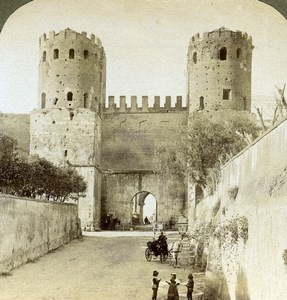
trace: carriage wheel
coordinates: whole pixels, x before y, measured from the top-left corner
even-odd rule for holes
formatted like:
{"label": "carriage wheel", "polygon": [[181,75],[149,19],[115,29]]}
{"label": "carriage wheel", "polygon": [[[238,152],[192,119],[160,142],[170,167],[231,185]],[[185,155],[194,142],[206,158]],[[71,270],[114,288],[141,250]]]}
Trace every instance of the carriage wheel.
{"label": "carriage wheel", "polygon": [[145,251],[145,256],[146,260],[150,262],[152,258],[152,255],[150,251],[149,252],[149,248],[148,247]]}

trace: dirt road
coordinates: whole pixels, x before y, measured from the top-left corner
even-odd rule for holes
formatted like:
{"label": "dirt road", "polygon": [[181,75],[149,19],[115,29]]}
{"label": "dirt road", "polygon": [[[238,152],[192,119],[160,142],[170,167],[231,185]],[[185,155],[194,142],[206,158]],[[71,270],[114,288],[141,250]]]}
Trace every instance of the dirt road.
{"label": "dirt road", "polygon": [[[167,287],[165,280],[170,280],[170,273],[175,271],[179,280],[183,283],[187,281],[188,270],[184,270],[184,266],[178,269],[169,266],[168,262],[161,264],[158,259],[147,262],[144,256],[147,241],[151,239],[150,237],[140,236],[113,237],[91,236],[85,236],[79,240],[76,240],[45,256],[32,263],[27,264],[12,271],[10,276],[0,277],[0,299],[32,300],[36,299],[55,300],[69,299],[74,300],[87,300],[91,299],[102,300],[146,300],[151,299],[151,283],[153,270],[159,270],[159,277],[163,279],[158,294],[158,300],[166,299]],[[186,288],[182,283],[179,287],[179,293],[185,296]],[[197,284],[197,278],[195,273],[195,281]]]}

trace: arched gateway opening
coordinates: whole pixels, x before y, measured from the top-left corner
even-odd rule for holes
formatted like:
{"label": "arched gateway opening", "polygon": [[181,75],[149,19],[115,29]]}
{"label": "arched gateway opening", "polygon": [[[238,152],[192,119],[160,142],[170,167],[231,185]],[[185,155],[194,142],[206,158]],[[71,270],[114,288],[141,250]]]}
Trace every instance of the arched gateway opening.
{"label": "arched gateway opening", "polygon": [[130,211],[131,213],[131,224],[134,225],[148,225],[152,223],[157,221],[157,203],[156,199],[153,194],[149,192],[143,191],[136,194],[132,197],[130,205],[131,207]]}

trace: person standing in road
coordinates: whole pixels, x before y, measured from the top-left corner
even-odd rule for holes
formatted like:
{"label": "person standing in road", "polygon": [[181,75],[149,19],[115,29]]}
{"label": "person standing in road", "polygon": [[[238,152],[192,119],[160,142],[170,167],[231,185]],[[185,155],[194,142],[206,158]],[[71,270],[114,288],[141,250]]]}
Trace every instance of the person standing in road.
{"label": "person standing in road", "polygon": [[188,276],[188,283],[186,284],[187,290],[187,300],[192,300],[192,295],[194,287],[194,283],[193,276],[191,273]]}
{"label": "person standing in road", "polygon": [[179,300],[179,296],[177,286],[180,284],[176,282],[176,275],[175,273],[171,273],[172,277],[170,281],[171,282],[166,281],[169,285],[167,297],[167,300]]}
{"label": "person standing in road", "polygon": [[156,300],[157,298],[157,293],[160,281],[162,280],[157,278],[157,277],[159,273],[155,270],[153,273],[152,288],[153,292],[152,296],[152,300]]}

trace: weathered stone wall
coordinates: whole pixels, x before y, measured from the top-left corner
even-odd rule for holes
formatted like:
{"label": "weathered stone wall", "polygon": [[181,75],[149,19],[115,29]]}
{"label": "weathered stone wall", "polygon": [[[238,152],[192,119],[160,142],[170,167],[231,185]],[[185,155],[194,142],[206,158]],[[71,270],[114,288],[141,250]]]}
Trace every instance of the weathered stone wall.
{"label": "weathered stone wall", "polygon": [[158,221],[168,224],[171,219],[177,220],[180,214],[185,208],[185,182],[180,180],[177,178],[170,178],[165,180],[159,175],[145,172],[141,173],[134,172],[129,174],[127,173],[105,175],[105,185],[103,191],[105,191],[105,201],[103,201],[103,213],[111,213],[120,220],[122,224],[131,223],[132,211],[131,203],[134,196],[140,192],[150,192],[156,199]]}
{"label": "weathered stone wall", "polygon": [[56,108],[54,109],[33,110],[31,114],[31,124],[30,129],[31,133],[30,150],[30,154],[37,154],[57,164],[67,161],[73,165],[99,165],[100,161],[101,145],[101,136],[102,122],[100,117],[94,112],[88,109],[78,109]]}
{"label": "weathered stone wall", "polygon": [[95,112],[89,109],[80,108],[76,109],[60,108],[35,110],[31,114],[31,135],[30,154],[36,154],[49,160],[56,164],[61,164],[68,161],[71,165],[76,167],[79,172],[84,178],[88,186],[85,198],[80,198],[79,203],[79,213],[83,227],[92,222],[96,228],[100,221],[100,211],[94,211],[95,208],[100,209],[100,198],[101,176],[99,171],[101,150],[102,134],[102,121],[99,115]]}
{"label": "weathered stone wall", "polygon": [[150,111],[140,110],[135,108],[134,112],[130,109],[126,107],[125,100],[123,97],[122,105],[116,110],[107,109],[104,115],[103,126],[102,168],[119,171],[146,170],[154,170],[153,162],[153,157],[157,148],[161,146],[169,147],[174,144],[177,138],[186,127],[187,117],[186,108],[181,107],[169,109],[160,108],[159,103],[160,99],[157,96],[155,106],[146,108]]}
{"label": "weathered stone wall", "polygon": [[86,32],[78,33],[70,29],[66,29],[58,33],[50,32],[48,38],[45,34],[40,37],[40,54],[39,77],[39,95],[38,108],[55,108],[64,107],[77,108],[79,107],[91,109],[95,111],[100,111],[104,103],[105,79],[105,53],[100,40],[93,35],[89,39]]}
{"label": "weathered stone wall", "polygon": [[179,136],[186,128],[187,117],[186,108],[181,106],[181,98],[177,98],[177,103],[175,107],[171,107],[170,97],[167,97],[165,104],[161,107],[159,97],[155,97],[155,102],[153,106],[149,106],[147,97],[143,97],[142,107],[137,107],[136,97],[132,97],[131,107],[127,107],[125,96],[120,98],[120,107],[114,106],[114,99],[110,98],[110,106],[105,110],[103,124],[102,163],[102,168],[106,173],[104,183],[104,188],[103,213],[115,212],[117,217],[124,223],[130,223],[131,219],[131,200],[136,193],[144,191],[151,193],[156,198],[158,221],[164,222],[168,223],[172,215],[176,220],[185,207],[185,182],[176,178],[163,179],[161,176],[154,173],[155,169],[154,164],[157,153],[157,149],[163,146],[167,148],[174,147],[176,141]]}
{"label": "weathered stone wall", "polygon": [[18,143],[18,146],[27,153],[29,153],[30,141],[30,115],[28,114],[8,114],[0,113],[0,132],[2,132],[16,139]]}
{"label": "weathered stone wall", "polygon": [[[252,40],[248,35],[239,31],[234,32],[225,28],[221,28],[211,32],[207,32],[202,35],[197,34],[191,38],[188,51],[188,81],[187,86],[188,90],[189,108],[191,112],[201,109],[212,110],[221,108],[226,109],[244,110],[251,111],[251,72],[252,50],[253,49]],[[224,97],[224,90],[226,90],[226,94]]]}
{"label": "weathered stone wall", "polygon": [[[246,217],[248,221],[248,238],[246,242],[240,236],[235,243],[229,234],[219,245],[217,237],[209,247],[210,271],[214,273],[222,271],[226,291],[221,291],[221,299],[283,299],[287,298],[287,292],[285,283],[287,279],[287,265],[282,256],[287,246],[286,236],[287,232],[287,206],[286,201],[287,183],[287,162],[285,153],[287,152],[287,120],[285,119],[243,151],[222,169],[222,181],[214,202],[221,200],[220,207],[216,216],[217,224],[225,224],[239,217]],[[210,206],[210,199],[206,198],[195,211],[197,218],[201,218],[200,214]],[[239,190],[235,197],[234,191]]]}
{"label": "weathered stone wall", "polygon": [[101,187],[102,173],[98,169],[94,167],[84,166],[79,166],[75,168],[79,174],[83,177],[87,184],[87,189],[84,195],[84,197],[80,197],[78,201],[79,211],[79,217],[81,220],[81,224],[83,229],[88,228],[92,229],[99,229],[100,225],[101,215]]}
{"label": "weathered stone wall", "polygon": [[1,194],[0,197],[0,240],[1,244],[0,259],[0,273],[8,272],[12,269],[33,260],[62,245],[80,236],[80,226],[78,216],[78,210],[77,205],[64,203],[49,202],[24,198],[18,198],[13,196]]}
{"label": "weathered stone wall", "polygon": [[93,35],[88,38],[86,32],[78,33],[69,28],[58,33],[51,31],[48,37],[44,33],[40,38],[39,91],[38,108],[31,113],[31,125],[30,130],[31,134],[30,153],[36,154],[49,160],[56,164],[66,162],[78,168],[88,185],[86,197],[79,199],[79,213],[84,227],[88,226],[92,229],[98,227],[100,222],[101,180],[100,172],[102,135],[102,114],[105,102],[106,84],[106,63],[105,52],[100,40]]}

